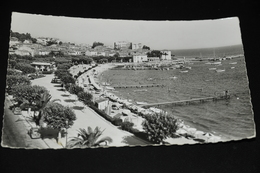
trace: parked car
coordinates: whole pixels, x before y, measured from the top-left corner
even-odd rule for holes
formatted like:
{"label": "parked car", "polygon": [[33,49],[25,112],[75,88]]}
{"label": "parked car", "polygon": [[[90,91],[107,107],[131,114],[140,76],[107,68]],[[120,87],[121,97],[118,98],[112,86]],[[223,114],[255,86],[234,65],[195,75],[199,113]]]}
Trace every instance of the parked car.
{"label": "parked car", "polygon": [[56,78],[53,78],[51,81],[51,83],[60,83],[60,79]]}

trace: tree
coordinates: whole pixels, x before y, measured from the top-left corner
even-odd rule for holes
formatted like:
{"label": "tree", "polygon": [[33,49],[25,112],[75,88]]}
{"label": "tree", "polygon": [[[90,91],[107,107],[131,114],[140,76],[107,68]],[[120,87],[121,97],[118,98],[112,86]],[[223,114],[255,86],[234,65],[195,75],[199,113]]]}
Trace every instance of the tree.
{"label": "tree", "polygon": [[15,68],[15,67],[17,63],[15,60],[11,60],[11,58],[8,63],[8,64],[10,67],[11,68]]}
{"label": "tree", "polygon": [[48,128],[56,129],[67,128],[71,127],[76,119],[76,116],[74,112],[71,108],[67,107],[65,107],[62,105],[58,103],[53,102],[49,102],[42,110],[43,114],[42,121],[46,123]]}
{"label": "tree", "polygon": [[21,70],[24,74],[35,73],[36,71],[34,67],[29,64],[23,63],[17,63],[15,67],[17,70]]}
{"label": "tree", "polygon": [[100,42],[94,42],[92,46],[93,49],[98,46],[103,46],[104,44]]}
{"label": "tree", "polygon": [[92,94],[91,94],[87,92],[81,91],[83,92],[79,92],[77,96],[78,96],[79,101],[81,101],[86,105],[88,105],[92,103],[92,98],[93,98]]}
{"label": "tree", "polygon": [[71,84],[70,86],[69,84],[68,91],[72,94],[78,95],[79,92],[83,92],[84,90],[85,89],[75,84]]}
{"label": "tree", "polygon": [[64,73],[60,78],[61,82],[65,85],[70,84],[68,83],[75,84],[75,80],[72,76],[72,75],[67,72],[68,73]]}
{"label": "tree", "polygon": [[107,142],[111,143],[113,141],[112,138],[108,137],[104,137],[100,139],[99,138],[102,134],[104,130],[102,132],[97,126],[93,131],[91,127],[88,127],[88,130],[79,128],[78,135],[79,136],[75,137],[69,141],[67,146],[70,148],[86,148],[102,146],[100,145],[105,142],[107,145]]}
{"label": "tree", "polygon": [[39,95],[45,93],[49,93],[49,91],[44,87],[36,85],[30,86],[32,85],[17,85],[19,86],[14,86],[12,90],[12,94],[14,98],[14,99],[18,104],[19,107],[22,103],[24,107],[23,108],[29,107],[33,107],[35,106],[35,102],[38,96]]}
{"label": "tree", "polygon": [[177,119],[172,116],[165,115],[167,114],[165,113],[155,113],[157,114],[153,114],[145,116],[145,120],[143,123],[143,127],[147,134],[149,140],[154,143],[159,144],[163,142],[163,140],[174,135],[174,134],[178,128],[177,121]]}
{"label": "tree", "polygon": [[152,50],[151,52],[147,52],[147,56],[150,57],[159,57],[160,58],[162,54],[161,51],[157,50]]}
{"label": "tree", "polygon": [[54,72],[54,73],[56,77],[60,78],[66,74],[68,74],[69,73],[67,69],[59,69]]}
{"label": "tree", "polygon": [[30,85],[31,83],[30,79],[26,76],[22,75],[7,75],[6,78],[6,86],[7,86],[6,90],[9,95],[11,91],[14,86],[18,86],[19,85],[23,86],[26,85]]}
{"label": "tree", "polygon": [[18,70],[14,69],[12,69],[8,68],[7,71],[7,75],[21,75],[22,72]]}
{"label": "tree", "polygon": [[38,117],[34,116],[34,118],[36,125],[40,125],[40,121],[42,120],[43,115],[45,115],[46,111],[46,109],[45,109],[49,102],[52,103],[56,102],[54,101],[59,101],[61,100],[57,99],[51,101],[52,96],[47,92],[43,92],[45,93],[38,94],[36,97],[35,104],[36,104],[36,108],[39,112]]}
{"label": "tree", "polygon": [[150,47],[149,47],[145,45],[141,48],[144,49],[150,50]]}

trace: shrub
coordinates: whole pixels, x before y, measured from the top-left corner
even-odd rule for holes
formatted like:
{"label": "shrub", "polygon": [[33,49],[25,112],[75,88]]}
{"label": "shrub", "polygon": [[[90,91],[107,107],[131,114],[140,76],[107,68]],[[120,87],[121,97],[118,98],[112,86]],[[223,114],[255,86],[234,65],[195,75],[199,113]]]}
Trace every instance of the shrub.
{"label": "shrub", "polygon": [[[73,120],[74,122],[76,120],[76,116],[74,112],[71,108],[67,107],[65,107],[62,105],[58,103],[51,102],[47,104],[47,105],[43,110],[43,121],[47,123],[47,127],[54,129],[68,128],[72,126],[74,124]],[[68,121],[68,124],[65,122]]]}
{"label": "shrub", "polygon": [[12,69],[8,68],[7,71],[7,75],[21,75],[22,72],[19,71],[15,69]]}
{"label": "shrub", "polygon": [[67,70],[73,65],[70,63],[61,63],[63,64],[59,64],[57,65],[57,69],[63,69]]}
{"label": "shrub", "polygon": [[64,75],[69,73],[67,69],[59,69],[54,72],[55,76],[58,76],[56,77],[60,78]]}
{"label": "shrub", "polygon": [[17,63],[15,67],[17,70],[21,70],[24,74],[35,73],[36,71],[34,67],[29,64],[23,63]]}
{"label": "shrub", "polygon": [[64,75],[60,77],[61,82],[66,85],[67,84],[72,83],[70,84],[75,84],[75,79],[68,73],[66,74],[64,74]]}
{"label": "shrub", "polygon": [[162,143],[164,139],[168,138],[166,137],[171,137],[176,131],[178,128],[177,121],[174,117],[166,115],[165,113],[162,113],[158,114],[153,114],[146,116],[145,115],[145,120],[143,123],[143,127],[146,132],[148,136],[149,141],[158,144]]}
{"label": "shrub", "polygon": [[113,124],[116,126],[121,126],[123,123],[122,119],[118,118],[113,118],[111,122]]}
{"label": "shrub", "polygon": [[51,70],[49,71],[42,71],[42,74],[52,74],[54,72]]}
{"label": "shrub", "polygon": [[27,85],[17,85],[19,86],[14,86],[11,93],[13,96],[15,101],[18,102],[19,107],[22,103],[28,102],[27,103],[24,108],[30,107],[34,106],[34,104],[37,98],[37,95],[45,93],[49,93],[49,92],[45,87],[34,85],[35,86]]}
{"label": "shrub", "polygon": [[134,123],[128,121],[124,121],[126,122],[123,122],[121,126],[122,130],[124,130],[129,131],[134,125]]}
{"label": "shrub", "polygon": [[6,90],[9,95],[11,91],[14,86],[21,85],[30,85],[31,83],[31,82],[27,76],[21,75],[7,75],[6,78],[6,84],[7,88]]}
{"label": "shrub", "polygon": [[75,84],[71,84],[68,90],[71,94],[75,94],[78,95],[78,93],[83,92],[84,92],[84,88],[81,87]]}
{"label": "shrub", "polygon": [[79,101],[81,101],[86,105],[90,105],[92,102],[92,98],[93,98],[92,94],[91,94],[87,92],[81,91],[82,92],[78,92],[77,96],[78,96]]}

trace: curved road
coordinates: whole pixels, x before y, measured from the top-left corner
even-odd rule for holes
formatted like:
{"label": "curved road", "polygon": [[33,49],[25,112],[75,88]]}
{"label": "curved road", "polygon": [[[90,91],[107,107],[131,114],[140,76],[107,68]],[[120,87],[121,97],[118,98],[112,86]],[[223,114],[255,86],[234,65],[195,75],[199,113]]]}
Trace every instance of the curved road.
{"label": "curved road", "polygon": [[97,126],[101,128],[101,130],[105,130],[102,136],[107,136],[111,137],[114,141],[108,146],[124,146],[135,145],[133,146],[141,145],[145,145],[150,144],[136,137],[132,134],[128,132],[119,129],[103,118],[91,109],[86,106],[84,106],[82,102],[77,101],[77,96],[75,95],[71,95],[67,92],[62,91],[60,85],[58,84],[52,84],[50,79],[54,78],[54,74],[50,74],[52,75],[46,75],[46,77],[41,78],[33,80],[32,81],[32,85],[37,85],[46,87],[50,92],[51,96],[52,94],[52,99],[60,99],[62,104],[65,106],[68,106],[74,109],[77,119],[72,127],[68,129],[68,140],[72,137],[78,136],[77,135],[78,129],[81,128],[86,128],[89,126],[93,128]]}

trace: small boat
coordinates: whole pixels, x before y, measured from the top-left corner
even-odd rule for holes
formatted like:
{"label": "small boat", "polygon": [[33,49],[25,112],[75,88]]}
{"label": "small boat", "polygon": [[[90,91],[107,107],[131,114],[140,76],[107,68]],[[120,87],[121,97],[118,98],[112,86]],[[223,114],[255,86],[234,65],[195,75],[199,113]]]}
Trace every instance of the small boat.
{"label": "small boat", "polygon": [[218,65],[222,63],[220,62],[214,62],[211,64],[216,65]]}
{"label": "small boat", "polygon": [[110,87],[106,86],[106,89],[111,90],[116,90],[112,87]]}
{"label": "small boat", "polygon": [[234,69],[236,67],[231,67],[231,69]]}
{"label": "small boat", "polygon": [[208,63],[204,63],[207,64],[213,64],[210,62],[206,62]]}
{"label": "small boat", "polygon": [[147,102],[136,102],[136,104],[141,105],[147,104]]}
{"label": "small boat", "polygon": [[187,70],[183,71],[180,71],[180,73],[187,73],[189,71]]}
{"label": "small boat", "polygon": [[177,77],[175,76],[171,77],[169,78],[171,79],[177,79]]}
{"label": "small boat", "polygon": [[209,68],[209,70],[216,70],[216,68]]}
{"label": "small boat", "polygon": [[184,67],[187,69],[191,69],[191,67]]}
{"label": "small boat", "polygon": [[215,71],[217,72],[224,72],[226,70],[222,69],[218,69],[218,70]]}
{"label": "small boat", "polygon": [[146,80],[151,81],[153,80],[153,78],[149,78]]}
{"label": "small boat", "polygon": [[232,63],[228,63],[231,64],[237,64],[237,62],[230,62]]}

